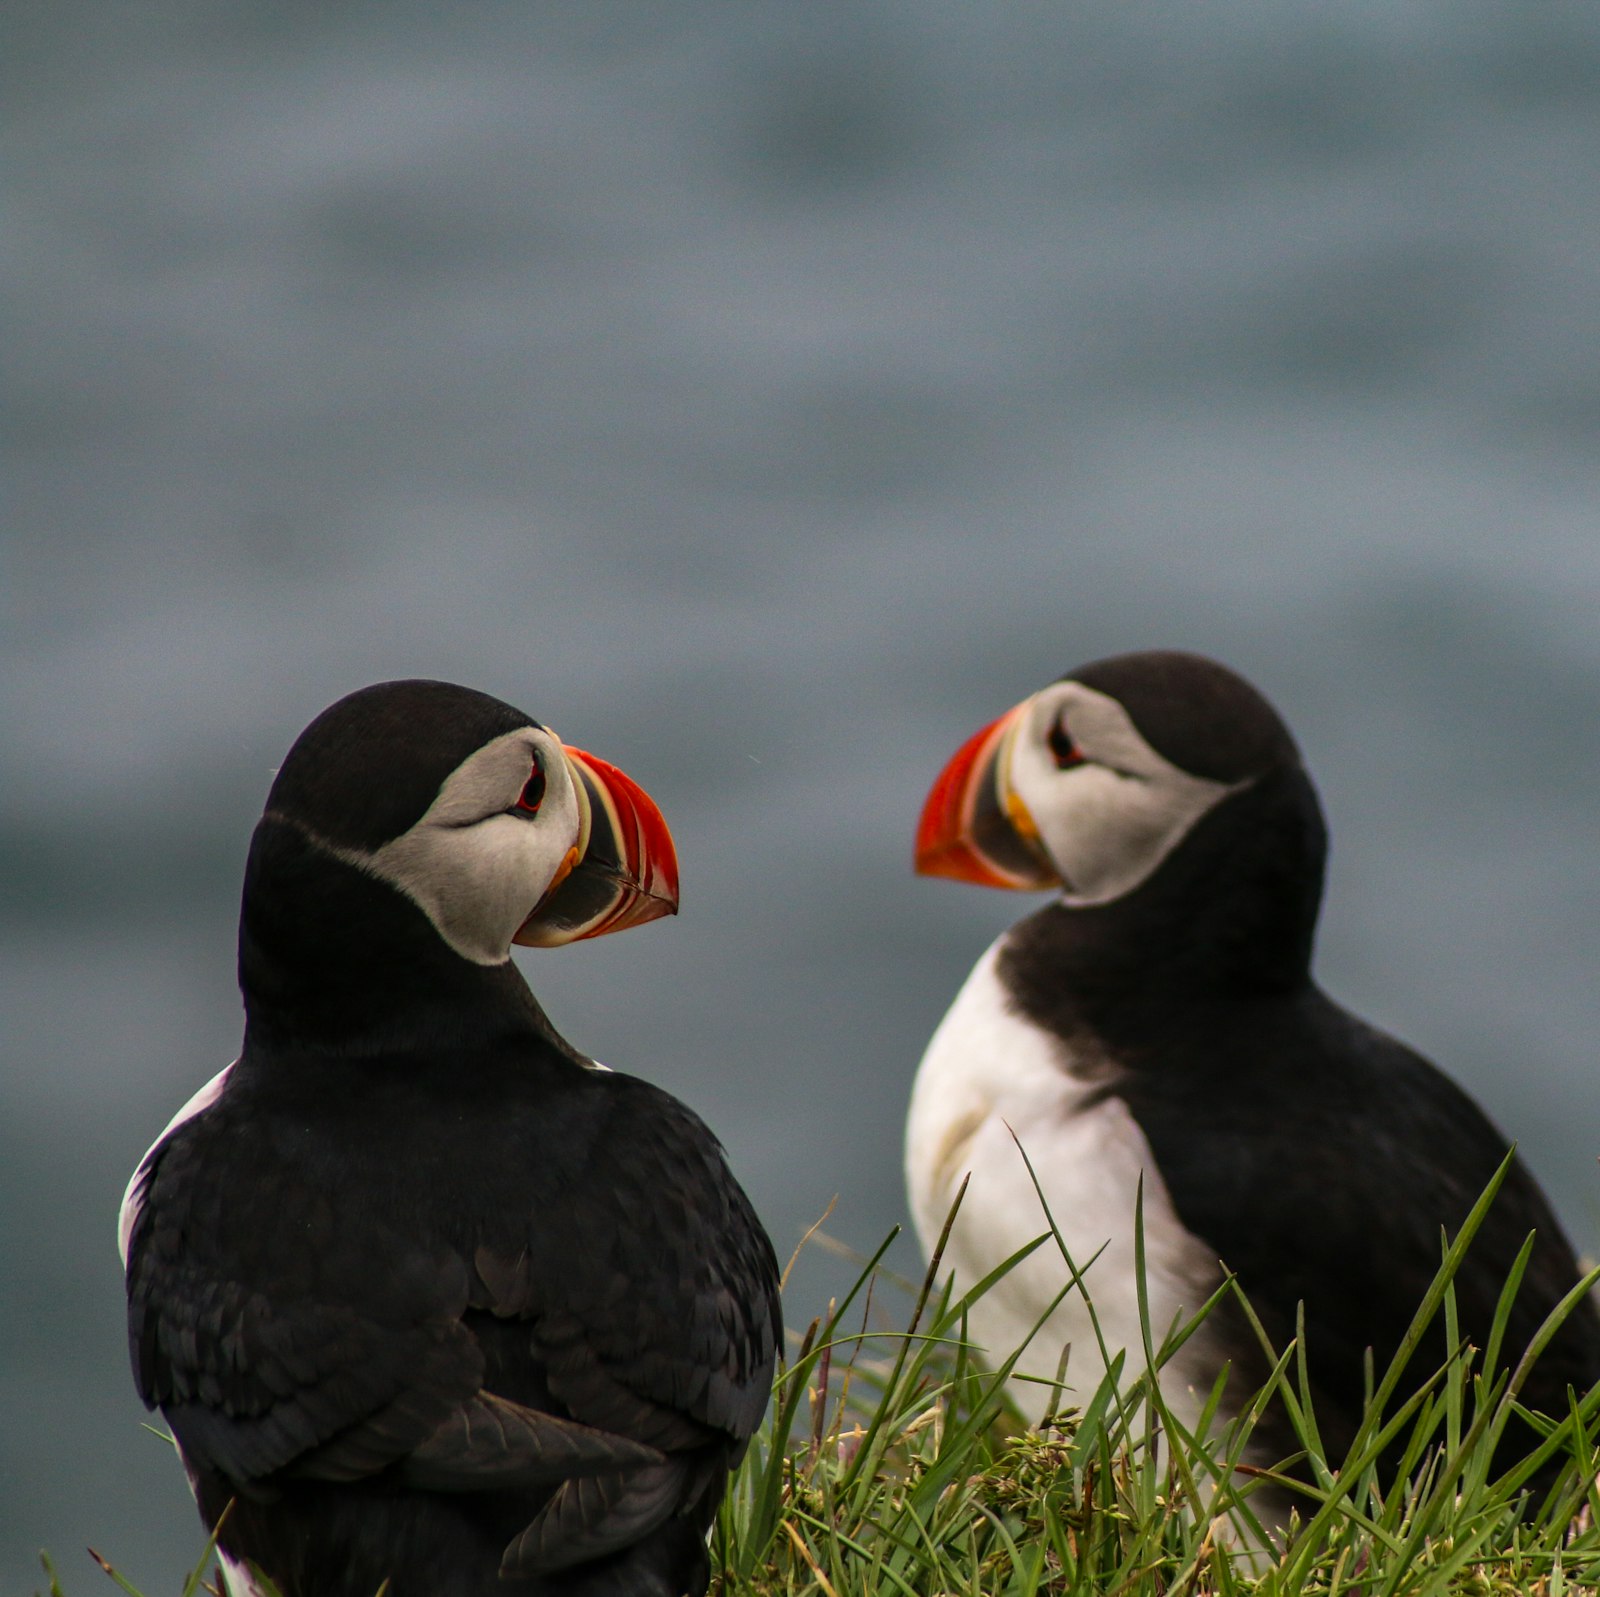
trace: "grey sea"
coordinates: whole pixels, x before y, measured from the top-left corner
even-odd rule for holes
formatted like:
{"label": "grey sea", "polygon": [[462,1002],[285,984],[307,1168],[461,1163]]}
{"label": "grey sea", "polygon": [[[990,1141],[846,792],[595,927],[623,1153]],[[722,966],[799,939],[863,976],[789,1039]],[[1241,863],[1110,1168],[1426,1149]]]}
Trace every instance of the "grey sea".
{"label": "grey sea", "polygon": [[[305,720],[360,683],[436,675],[494,691],[627,769],[660,800],[680,844],[684,906],[677,922],[522,960],[554,1020],[586,1052],[664,1083],[712,1121],[785,1256],[836,1195],[830,1233],[868,1248],[904,1218],[899,1138],[918,1053],[973,959],[1031,901],[910,876],[910,840],[923,793],[949,752],[980,723],[1085,658],[1159,644],[1213,652],[1263,686],[1298,731],[1335,836],[1318,968],[1334,994],[1444,1063],[1517,1139],[1585,1250],[1600,1241],[1600,999],[1600,11],[1588,4],[957,4],[952,0],[293,6],[20,0],[8,9],[3,255],[8,283],[0,903],[0,1590],[32,1592],[48,1546],[73,1593],[108,1588],[83,1551],[93,1544],[151,1594],[173,1592],[202,1542],[176,1460],[142,1425],[127,1366],[113,1223],[127,1174],[168,1116],[237,1046],[233,926],[243,854],[273,767]],[[817,1313],[848,1267],[813,1251],[790,1283],[791,1324]]]}

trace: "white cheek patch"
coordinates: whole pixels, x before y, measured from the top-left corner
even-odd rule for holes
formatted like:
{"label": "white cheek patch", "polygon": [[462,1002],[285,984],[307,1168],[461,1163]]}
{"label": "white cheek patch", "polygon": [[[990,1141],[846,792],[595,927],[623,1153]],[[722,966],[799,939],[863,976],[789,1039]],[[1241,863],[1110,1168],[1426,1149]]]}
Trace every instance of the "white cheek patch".
{"label": "white cheek patch", "polygon": [[[526,727],[495,740],[471,756],[446,780],[432,806],[410,830],[373,852],[336,848],[338,855],[389,882],[419,905],[447,944],[462,957],[485,966],[506,962],[513,937],[548,889],[579,836],[579,809],[566,758],[552,736]],[[511,813],[537,755],[547,782],[537,816]]]}
{"label": "white cheek patch", "polygon": [[508,958],[512,937],[532,910],[561,860],[546,858],[545,836],[534,837],[536,823],[513,815],[496,815],[469,827],[449,828],[421,825],[360,861],[366,868],[395,885],[422,908],[445,941],[461,956],[482,965],[500,964]]}
{"label": "white cheek patch", "polygon": [[[1107,903],[1125,895],[1146,881],[1207,812],[1249,783],[1229,784],[1189,774],[1161,756],[1140,736],[1120,702],[1080,684],[1067,681],[1035,695],[1024,733],[1016,739],[1009,776],[1013,789],[1032,815],[1044,846],[1066,882],[1064,901],[1076,907]],[[1046,742],[1051,729],[1062,716],[1086,763],[1059,770]]]}

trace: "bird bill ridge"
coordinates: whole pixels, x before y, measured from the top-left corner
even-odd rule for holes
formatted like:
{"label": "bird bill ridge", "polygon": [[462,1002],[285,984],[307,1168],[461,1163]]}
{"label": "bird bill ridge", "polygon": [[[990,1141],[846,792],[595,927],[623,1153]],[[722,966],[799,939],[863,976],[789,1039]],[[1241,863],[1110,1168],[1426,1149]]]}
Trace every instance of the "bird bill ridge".
{"label": "bird bill ridge", "polygon": [[916,832],[914,863],[916,873],[1002,889],[1033,891],[1062,887],[1062,878],[1039,842],[1039,828],[1010,781],[1011,754],[1032,702],[1031,698],[1015,706],[971,736],[948,761],[927,795]]}
{"label": "bird bill ridge", "polygon": [[661,811],[646,791],[615,765],[565,743],[561,746],[571,774],[581,816],[580,836],[563,869],[513,939],[522,946],[551,947],[615,932],[678,912],[678,863],[670,830]]}

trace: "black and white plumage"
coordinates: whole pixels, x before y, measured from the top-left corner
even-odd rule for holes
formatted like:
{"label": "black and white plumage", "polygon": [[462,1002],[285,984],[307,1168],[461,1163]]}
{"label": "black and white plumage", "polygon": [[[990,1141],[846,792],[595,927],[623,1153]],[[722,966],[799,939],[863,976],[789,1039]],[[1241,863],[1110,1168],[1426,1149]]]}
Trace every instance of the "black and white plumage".
{"label": "black and white plumage", "polygon": [[[1290,733],[1264,698],[1239,676],[1200,656],[1154,651],[1097,661],[1040,691],[973,737],[952,759],[927,798],[916,845],[920,873],[1059,895],[999,938],[976,966],[926,1050],[911,1100],[905,1156],[912,1209],[925,1249],[939,1233],[963,1176],[972,1175],[945,1257],[969,1285],[1045,1229],[1040,1202],[1016,1144],[1026,1148],[1053,1216],[1079,1265],[1103,1250],[1085,1278],[1108,1344],[1142,1368],[1134,1270],[1134,1195],[1142,1176],[1150,1316],[1156,1338],[1233,1271],[1279,1347],[1293,1337],[1300,1302],[1323,1442],[1337,1460],[1361,1414],[1365,1349],[1384,1370],[1440,1264],[1440,1227],[1455,1231],[1506,1155],[1510,1143],[1432,1063],[1334,1004],[1309,975],[1327,839],[1319,803]],[[1580,1275],[1569,1243],[1530,1173],[1515,1162],[1456,1283],[1462,1333],[1483,1347],[1509,1266],[1530,1230],[1537,1238],[1506,1346],[1517,1353]],[[1235,1365],[1229,1395],[1242,1401],[1262,1368],[1243,1317],[1224,1305],[1163,1373],[1164,1397],[1192,1425],[1224,1361]],[[1025,1261],[974,1309],[973,1336],[1000,1358],[1021,1344],[1066,1280],[1058,1252],[1046,1246]],[[1583,1302],[1535,1368],[1522,1400],[1545,1413],[1565,1414],[1567,1386],[1584,1391],[1600,1379],[1600,1315]],[[1068,1382],[1081,1402],[1104,1373],[1080,1295],[1071,1293],[1047,1320],[1018,1369],[1049,1381],[1069,1343]],[[1257,1452],[1284,1458],[1296,1445],[1280,1416],[1269,1416]],[[1017,1382],[1018,1405],[1036,1421],[1047,1406],[1049,1387]],[[1442,1326],[1413,1366],[1420,1377],[1444,1360]]]}
{"label": "black and white plumage", "polygon": [[550,946],[634,925],[676,909],[677,861],[660,811],[629,778],[496,699],[446,683],[378,684],[339,701],[305,729],[277,775],[249,854],[241,913],[240,976],[247,1020],[241,1057],[189,1102],[135,1171],[121,1215],[132,1358],[139,1395],[170,1424],[208,1528],[234,1499],[219,1542],[235,1597],[255,1593],[259,1569],[288,1597],[463,1597],[673,1597],[706,1589],[708,1523],[766,1403],[780,1329],[772,1246],[707,1127],[668,1093],[585,1059],[556,1033],[508,956],[512,942]]}

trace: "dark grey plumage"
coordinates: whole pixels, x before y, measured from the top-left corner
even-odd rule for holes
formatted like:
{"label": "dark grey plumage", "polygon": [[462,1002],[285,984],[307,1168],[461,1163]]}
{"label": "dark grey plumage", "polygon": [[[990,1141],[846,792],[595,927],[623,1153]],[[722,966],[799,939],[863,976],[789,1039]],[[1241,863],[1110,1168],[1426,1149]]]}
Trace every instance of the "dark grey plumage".
{"label": "dark grey plumage", "polygon": [[455,953],[417,902],[336,850],[375,847],[408,829],[474,748],[533,722],[495,700],[442,684],[403,683],[365,691],[316,722],[286,760],[251,848],[240,928],[245,1046],[212,1100],[157,1143],[129,1192],[128,1329],[138,1392],[172,1426],[208,1527],[234,1502],[219,1544],[236,1566],[259,1565],[288,1597],[369,1597],[386,1580],[391,1597],[675,1597],[707,1586],[706,1528],[766,1403],[780,1328],[773,1250],[711,1132],[688,1108],[647,1082],[597,1068],[560,1039],[512,963],[478,964]]}

